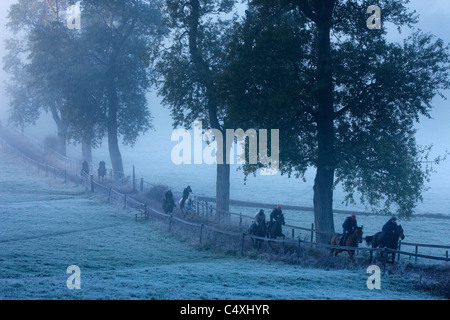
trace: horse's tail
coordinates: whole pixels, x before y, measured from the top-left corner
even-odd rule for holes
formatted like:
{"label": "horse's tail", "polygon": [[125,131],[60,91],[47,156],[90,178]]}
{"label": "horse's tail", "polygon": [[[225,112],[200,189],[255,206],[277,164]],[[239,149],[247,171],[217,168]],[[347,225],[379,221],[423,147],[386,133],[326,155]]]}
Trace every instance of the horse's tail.
{"label": "horse's tail", "polygon": [[366,235],[365,240],[368,246],[369,245],[372,243],[374,237],[372,236],[367,236]]}

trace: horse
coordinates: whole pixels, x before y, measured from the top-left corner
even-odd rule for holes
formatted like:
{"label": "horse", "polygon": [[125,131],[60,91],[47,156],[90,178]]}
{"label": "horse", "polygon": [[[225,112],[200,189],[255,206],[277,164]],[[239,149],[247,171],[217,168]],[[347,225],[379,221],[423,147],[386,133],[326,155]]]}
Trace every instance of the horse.
{"label": "horse", "polygon": [[179,202],[180,209],[184,216],[185,216],[192,213],[192,214],[196,214],[197,213],[194,205],[194,202],[192,194],[190,193],[188,197],[188,198],[183,201],[183,198],[180,199]]}
{"label": "horse", "polygon": [[174,209],[175,205],[173,198],[171,198],[164,201],[163,205],[163,209],[166,214],[174,212],[173,211],[173,207]]}
{"label": "horse", "polygon": [[[248,234],[259,237],[264,238],[267,236],[267,230],[266,223],[264,222],[259,223],[253,222],[249,228],[248,230]],[[256,248],[260,249],[263,241],[265,240],[260,239],[254,239],[252,236],[251,238],[253,245],[253,247]]]}
{"label": "horse", "polygon": [[275,220],[271,222],[267,222],[267,233],[268,237],[272,239],[276,239],[278,237],[282,237],[284,241],[285,237],[285,236],[282,232],[282,225],[285,225],[285,221],[283,213],[279,214]]}
{"label": "horse", "polygon": [[[397,225],[395,229],[393,234],[383,240],[382,236],[382,232],[377,232],[372,236],[368,236],[365,238],[367,245],[372,245],[372,248],[385,247],[393,250],[397,250],[399,238],[402,240],[405,238],[403,229],[401,225]],[[394,263],[395,257],[395,253],[392,253],[392,263]],[[370,263],[373,259],[373,254],[371,250],[370,255]],[[387,258],[386,256],[387,262],[389,262]]]}
{"label": "horse", "polygon": [[[363,231],[363,226],[355,228],[355,231],[348,235],[345,241],[344,246],[349,247],[358,247],[358,243],[362,243],[363,237],[362,239]],[[335,253],[335,257],[339,253],[343,251],[347,251],[351,259],[353,259],[354,254],[355,250],[345,250],[343,249],[331,248],[331,254]],[[330,241],[329,245],[335,245],[335,246],[339,245],[339,241],[342,234],[334,234],[334,235]]]}
{"label": "horse", "polygon": [[104,181],[106,178],[106,165],[104,161],[100,161],[98,171],[98,177],[99,181]]}
{"label": "horse", "polygon": [[89,175],[90,170],[89,169],[89,165],[87,161],[85,159],[82,164],[81,174],[80,172],[81,177],[88,177]]}

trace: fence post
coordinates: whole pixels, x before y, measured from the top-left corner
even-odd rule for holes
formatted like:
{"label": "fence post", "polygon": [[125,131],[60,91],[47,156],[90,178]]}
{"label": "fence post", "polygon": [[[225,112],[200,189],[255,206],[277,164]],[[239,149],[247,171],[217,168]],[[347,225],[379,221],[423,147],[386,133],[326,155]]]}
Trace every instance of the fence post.
{"label": "fence post", "polygon": [[136,179],[135,174],[135,165],[133,165],[133,192],[137,191],[136,190],[136,184],[135,177]]}
{"label": "fence post", "polygon": [[144,189],[143,184],[144,186],[144,178],[141,178],[140,181],[140,191],[141,193],[145,192],[143,191]]}
{"label": "fence post", "polygon": [[295,237],[295,232],[293,227],[292,229],[292,239],[296,238]]}
{"label": "fence post", "polygon": [[239,217],[240,215],[239,226],[242,226],[242,214],[240,211]]}
{"label": "fence post", "polygon": [[401,244],[401,239],[399,239],[398,244],[398,252],[399,250],[397,260],[398,262],[400,259]]}
{"label": "fence post", "polygon": [[244,243],[246,234],[244,233],[242,234],[241,249],[241,255],[243,255],[244,247]]}
{"label": "fence post", "polygon": [[314,223],[311,224],[311,229],[310,242],[313,242],[314,232]]}
{"label": "fence post", "polygon": [[297,255],[297,259],[298,263],[300,263],[300,259],[301,247],[301,239],[299,236],[298,242]]}
{"label": "fence post", "polygon": [[127,203],[127,196],[128,195],[124,194],[124,209],[126,209]]}
{"label": "fence post", "polygon": [[418,247],[416,244],[415,249],[415,262],[417,265],[417,257],[418,251]]}
{"label": "fence post", "polygon": [[200,244],[202,244],[202,238],[203,228],[204,224],[202,223],[200,226]]}
{"label": "fence post", "polygon": [[149,219],[149,215],[147,211],[147,203],[145,203],[144,206],[144,213],[145,219]]}
{"label": "fence post", "polygon": [[110,186],[108,193],[108,202],[110,202],[112,188]]}

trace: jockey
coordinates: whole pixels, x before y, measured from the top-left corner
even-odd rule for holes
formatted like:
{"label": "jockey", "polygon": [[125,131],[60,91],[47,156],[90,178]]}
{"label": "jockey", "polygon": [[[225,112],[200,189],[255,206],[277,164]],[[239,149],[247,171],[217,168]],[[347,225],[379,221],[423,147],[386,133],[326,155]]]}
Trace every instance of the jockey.
{"label": "jockey", "polygon": [[258,213],[255,216],[255,220],[256,224],[261,225],[261,222],[264,226],[265,225],[266,217],[263,209],[260,209]]}
{"label": "jockey", "polygon": [[[277,205],[277,207],[273,209],[270,215],[270,221],[268,225],[268,226],[275,237],[278,236],[283,236],[282,229],[282,223],[284,226],[284,220],[282,212],[281,205]],[[273,229],[274,224],[275,225],[275,229]]]}
{"label": "jockey", "polygon": [[89,175],[89,165],[87,161],[85,159],[82,164],[81,176],[88,175]]}
{"label": "jockey", "polygon": [[183,194],[182,200],[179,207],[184,208],[184,205],[186,201],[189,197],[190,193],[192,193],[192,190],[190,186],[188,186],[184,189]]}
{"label": "jockey", "polygon": [[344,222],[342,226],[343,228],[343,233],[340,239],[339,244],[341,246],[343,246],[348,235],[352,233],[356,230],[358,226],[357,225],[356,214],[352,212],[351,216],[347,217]]}
{"label": "jockey", "polygon": [[397,219],[395,215],[393,215],[385,224],[382,229],[382,237],[381,242],[383,245],[386,238],[387,240],[387,238],[395,233],[397,226]]}
{"label": "jockey", "polygon": [[171,189],[170,189],[168,190],[167,190],[164,196],[164,203],[172,203],[174,204],[173,194],[172,193]]}
{"label": "jockey", "polygon": [[270,215],[270,223],[272,223],[276,221],[281,217],[282,213],[281,205],[277,205],[277,207],[273,209],[273,210]]}

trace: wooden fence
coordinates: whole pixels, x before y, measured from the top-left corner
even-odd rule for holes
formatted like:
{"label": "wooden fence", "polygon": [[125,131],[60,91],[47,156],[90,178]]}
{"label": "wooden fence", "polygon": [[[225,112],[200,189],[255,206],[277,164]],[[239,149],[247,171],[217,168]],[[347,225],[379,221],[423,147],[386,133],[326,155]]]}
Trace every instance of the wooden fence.
{"label": "wooden fence", "polygon": [[[398,251],[386,248],[344,247],[314,242],[314,234],[321,232],[314,229],[314,224],[309,228],[290,225],[285,225],[284,228],[290,228],[292,232],[292,238],[283,240],[277,239],[271,239],[259,237],[242,232],[243,227],[245,231],[244,219],[254,219],[253,217],[242,214],[217,210],[207,202],[196,201],[196,217],[203,221],[199,223],[187,220],[172,214],[167,214],[150,207],[145,203],[134,198],[132,194],[122,193],[112,188],[95,181],[92,175],[86,175],[80,176],[73,172],[66,169],[57,168],[46,163],[41,163],[27,156],[0,138],[1,146],[20,156],[28,164],[35,165],[38,171],[45,173],[45,177],[60,178],[66,182],[71,180],[84,186],[85,190],[101,196],[111,203],[117,204],[125,209],[129,208],[135,210],[135,219],[148,219],[152,216],[161,218],[168,224],[168,232],[172,231],[174,223],[178,223],[196,230],[199,243],[203,243],[208,232],[213,240],[217,242],[217,235],[227,236],[227,242],[238,246],[239,253],[244,254],[245,249],[252,247],[253,240],[262,240],[269,244],[279,243],[282,247],[293,249],[297,252],[297,258],[300,262],[301,253],[304,248],[316,247],[330,249],[350,250],[368,252],[383,252],[384,259],[383,263],[385,269],[387,253],[395,253],[400,260],[400,255],[413,256],[417,264],[417,258],[436,260],[449,262],[448,252],[449,246],[403,242],[399,243]],[[417,250],[421,247],[428,247],[446,249],[446,256],[442,257],[419,254]],[[230,226],[234,225],[240,228],[239,232],[228,231],[209,224],[210,222]],[[309,231],[309,240],[304,240],[299,236],[295,237],[295,230]],[[405,246],[412,246],[416,248],[414,253],[400,250]],[[235,217],[236,223],[231,222],[231,217]]]}

